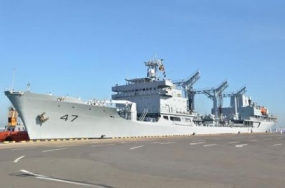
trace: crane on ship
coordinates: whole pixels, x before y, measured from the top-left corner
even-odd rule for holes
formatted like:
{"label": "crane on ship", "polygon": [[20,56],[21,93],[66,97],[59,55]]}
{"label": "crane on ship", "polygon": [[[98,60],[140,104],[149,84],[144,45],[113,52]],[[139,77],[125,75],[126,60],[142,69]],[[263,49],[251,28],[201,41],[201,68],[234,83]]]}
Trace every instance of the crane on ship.
{"label": "crane on ship", "polygon": [[197,90],[193,92],[196,94],[204,94],[209,98],[213,100],[213,112],[212,112],[215,116],[216,117],[221,117],[222,112],[223,98],[223,94],[224,90],[228,87],[228,82],[226,81],[224,81],[216,88],[207,89],[203,90]]}
{"label": "crane on ship", "polygon": [[238,109],[237,111],[238,106],[237,101],[237,97],[243,95],[247,90],[246,86],[243,87],[236,92],[234,93],[235,92],[230,93],[226,93],[222,95],[223,98],[230,97],[234,97],[234,118],[238,118]]}
{"label": "crane on ship", "polygon": [[213,100],[213,106],[214,114],[216,117],[221,116],[222,105],[223,99],[223,91],[228,87],[228,83],[229,82],[225,81],[216,88],[205,89],[201,90],[195,90],[193,89],[193,85],[197,82],[200,77],[200,72],[198,71],[196,71],[190,78],[183,80],[172,82],[177,86],[181,86],[183,89],[186,97],[187,95],[188,99],[188,110],[191,112],[193,112],[195,108],[194,99],[195,94],[204,94],[209,98]]}
{"label": "crane on ship", "polygon": [[[193,99],[195,94],[204,94],[209,98],[213,100],[213,112],[212,112],[215,116],[216,117],[221,117],[222,106],[223,100],[223,91],[228,87],[228,83],[227,81],[223,81],[218,87],[214,88],[205,89],[199,90],[192,90],[188,92],[190,92]],[[191,101],[192,103],[193,108],[194,106],[194,100],[193,101]],[[194,108],[192,109],[194,110]]]}
{"label": "crane on ship", "polygon": [[196,71],[194,74],[187,79],[185,79],[173,82],[176,86],[179,86],[183,88],[185,97],[187,96],[188,98],[188,110],[189,112],[193,112],[194,110],[194,97],[195,93],[193,89],[193,85],[197,82],[200,77],[200,71]]}

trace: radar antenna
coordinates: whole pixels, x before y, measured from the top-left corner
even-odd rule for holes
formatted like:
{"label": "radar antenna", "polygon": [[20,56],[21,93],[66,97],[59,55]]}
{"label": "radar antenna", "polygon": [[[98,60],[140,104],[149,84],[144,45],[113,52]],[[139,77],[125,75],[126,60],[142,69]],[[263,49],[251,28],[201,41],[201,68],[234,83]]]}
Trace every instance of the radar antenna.
{"label": "radar antenna", "polygon": [[157,79],[157,74],[158,70],[163,72],[164,78],[166,77],[165,69],[163,63],[163,59],[157,59],[155,58],[150,60],[146,62],[145,61],[145,66],[149,67],[148,68],[147,73],[147,77],[154,81],[155,80]]}

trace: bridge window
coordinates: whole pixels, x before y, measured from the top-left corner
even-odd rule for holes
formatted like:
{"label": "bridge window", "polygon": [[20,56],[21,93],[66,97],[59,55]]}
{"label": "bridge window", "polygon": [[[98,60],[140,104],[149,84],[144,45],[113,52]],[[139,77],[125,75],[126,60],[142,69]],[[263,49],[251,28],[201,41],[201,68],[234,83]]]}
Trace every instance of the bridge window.
{"label": "bridge window", "polygon": [[170,120],[173,121],[181,121],[180,117],[172,117],[171,115]]}
{"label": "bridge window", "polygon": [[189,118],[185,118],[185,122],[191,122],[191,119]]}

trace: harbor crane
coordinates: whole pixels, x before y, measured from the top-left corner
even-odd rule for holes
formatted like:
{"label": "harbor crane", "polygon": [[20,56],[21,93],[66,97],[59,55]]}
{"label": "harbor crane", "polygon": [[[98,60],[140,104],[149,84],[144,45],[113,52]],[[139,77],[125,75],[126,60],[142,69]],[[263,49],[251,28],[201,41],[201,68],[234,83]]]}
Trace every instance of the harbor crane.
{"label": "harbor crane", "polygon": [[185,97],[187,96],[188,98],[188,110],[191,112],[193,112],[194,108],[194,98],[195,92],[193,90],[193,86],[197,81],[200,77],[200,71],[196,71],[191,77],[185,80],[179,80],[181,81],[172,82],[177,86],[181,86],[183,88]]}

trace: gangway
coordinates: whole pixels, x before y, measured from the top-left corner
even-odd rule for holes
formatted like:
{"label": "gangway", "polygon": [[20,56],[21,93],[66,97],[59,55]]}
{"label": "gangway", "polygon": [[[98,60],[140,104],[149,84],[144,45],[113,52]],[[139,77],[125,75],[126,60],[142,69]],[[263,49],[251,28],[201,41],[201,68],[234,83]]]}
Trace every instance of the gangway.
{"label": "gangway", "polygon": [[148,109],[145,108],[143,111],[143,113],[141,115],[139,119],[140,121],[144,121],[144,119],[146,116],[148,112]]}

